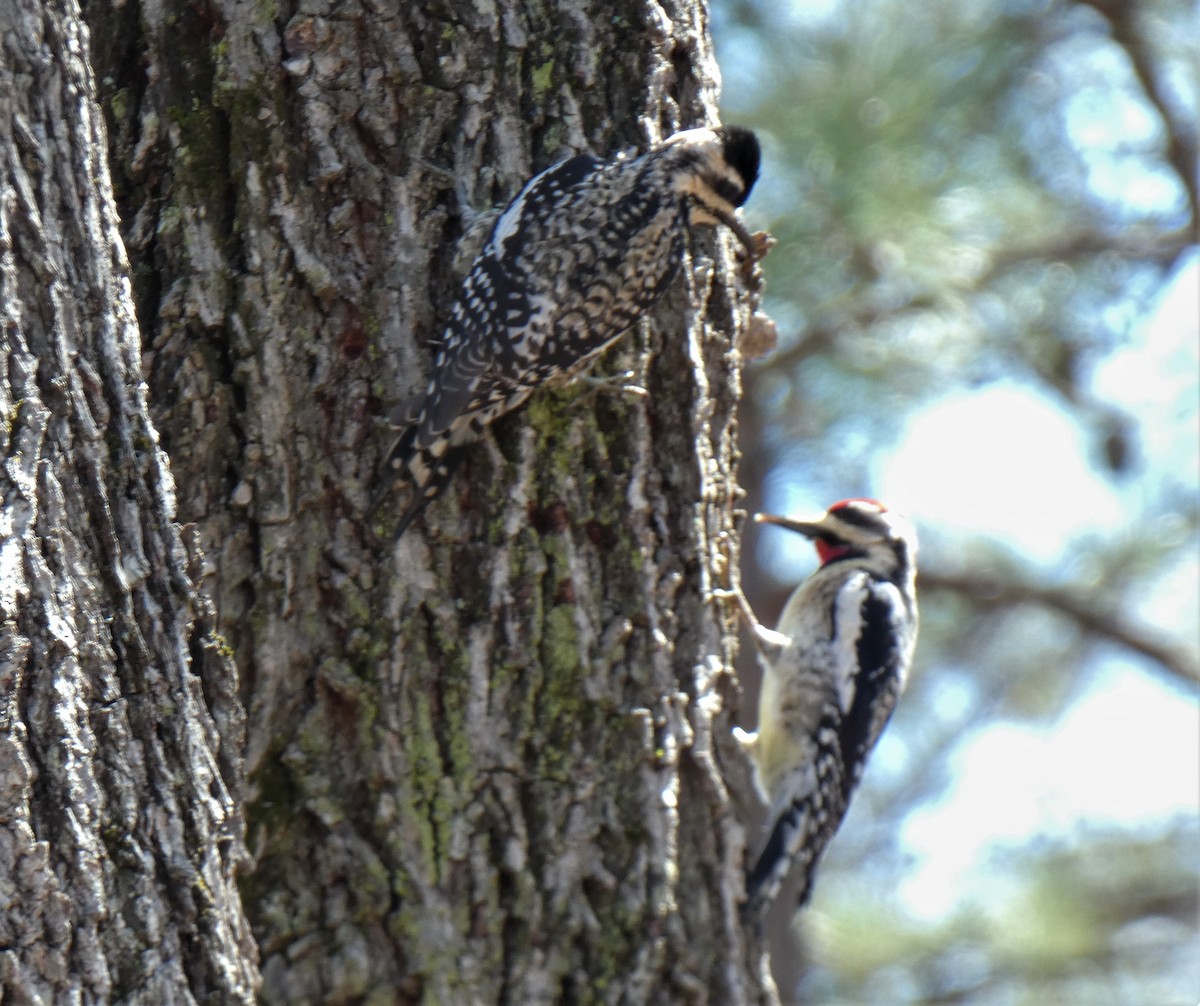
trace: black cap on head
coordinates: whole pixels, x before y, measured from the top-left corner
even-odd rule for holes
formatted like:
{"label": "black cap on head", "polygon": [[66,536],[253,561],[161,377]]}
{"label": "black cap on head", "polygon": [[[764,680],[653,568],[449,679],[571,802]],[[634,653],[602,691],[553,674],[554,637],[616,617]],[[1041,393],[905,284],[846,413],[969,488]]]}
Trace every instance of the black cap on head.
{"label": "black cap on head", "polygon": [[726,162],[742,177],[744,188],[740,199],[736,200],[735,205],[741,206],[748,197],[758,177],[761,157],[760,145],[754,132],[744,127],[736,126],[721,126],[716,131],[721,138]]}

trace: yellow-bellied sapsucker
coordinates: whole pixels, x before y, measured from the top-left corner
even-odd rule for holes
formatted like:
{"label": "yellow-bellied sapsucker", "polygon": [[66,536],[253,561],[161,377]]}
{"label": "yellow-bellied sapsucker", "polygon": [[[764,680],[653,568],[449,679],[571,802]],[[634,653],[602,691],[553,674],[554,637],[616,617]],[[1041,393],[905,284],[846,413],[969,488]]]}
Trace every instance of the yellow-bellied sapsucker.
{"label": "yellow-bellied sapsucker", "polygon": [[522,403],[534,390],[552,380],[574,377],[619,337],[665,291],[680,265],[688,225],[724,223],[746,245],[749,256],[758,253],[753,239],[735,215],[757,179],[761,149],[752,131],[733,126],[680,131],[639,158],[620,156],[607,162],[581,153],[534,176],[504,211],[467,275],[440,344],[421,409],[387,453],[382,481],[370,508],[372,513],[394,487],[411,486],[413,496],[396,527],[397,536],[445,488],[466,444],[478,438],[487,425]]}
{"label": "yellow-bellied sapsucker", "polygon": [[769,809],[767,842],[747,876],[746,916],[759,919],[794,866],[803,872],[798,904],[809,899],[816,864],[840,825],[868,758],[902,693],[916,640],[915,533],[909,522],[873,500],[853,499],[836,503],[818,519],[798,520],[760,514],[755,518],[813,538],[821,566],[791,594],[775,632],[760,626],[744,604],[743,611],[753,627],[763,669],[757,733],[736,732],[754,762],[756,783]]}

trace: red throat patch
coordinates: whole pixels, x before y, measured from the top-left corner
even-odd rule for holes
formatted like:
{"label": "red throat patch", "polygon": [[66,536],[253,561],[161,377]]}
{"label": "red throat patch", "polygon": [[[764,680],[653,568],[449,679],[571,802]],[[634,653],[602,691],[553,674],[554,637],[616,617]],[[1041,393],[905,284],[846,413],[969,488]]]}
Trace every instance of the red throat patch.
{"label": "red throat patch", "polygon": [[843,544],[830,542],[821,538],[814,539],[814,544],[822,566],[838,558],[849,551],[849,547]]}

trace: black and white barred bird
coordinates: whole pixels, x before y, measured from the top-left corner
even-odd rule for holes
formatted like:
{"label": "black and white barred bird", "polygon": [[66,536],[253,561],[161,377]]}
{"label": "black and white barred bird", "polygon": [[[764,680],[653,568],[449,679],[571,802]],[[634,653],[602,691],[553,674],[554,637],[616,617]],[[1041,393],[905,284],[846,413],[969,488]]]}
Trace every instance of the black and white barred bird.
{"label": "black and white barred bird", "polygon": [[834,504],[818,519],[798,520],[759,514],[756,518],[813,538],[821,566],[791,594],[775,632],[760,626],[741,597],[745,615],[752,625],[763,669],[757,733],[735,732],[754,762],[756,783],[769,809],[767,842],[747,876],[746,915],[759,919],[793,869],[801,870],[800,905],[809,899],[816,865],[842,821],[869,756],[903,691],[917,636],[916,535],[909,522],[873,500],[851,499]]}
{"label": "black and white barred bird", "polygon": [[389,450],[371,513],[395,490],[411,487],[412,497],[394,529],[397,536],[446,487],[466,445],[477,439],[491,422],[523,403],[533,391],[551,381],[576,377],[664,293],[679,268],[688,226],[725,224],[755,256],[756,243],[735,215],[757,180],[760,146],[751,131],[733,126],[680,131],[641,157],[620,156],[607,162],[582,153],[547,169],[529,181],[500,217],[465,280],[436,355],[421,409]]}

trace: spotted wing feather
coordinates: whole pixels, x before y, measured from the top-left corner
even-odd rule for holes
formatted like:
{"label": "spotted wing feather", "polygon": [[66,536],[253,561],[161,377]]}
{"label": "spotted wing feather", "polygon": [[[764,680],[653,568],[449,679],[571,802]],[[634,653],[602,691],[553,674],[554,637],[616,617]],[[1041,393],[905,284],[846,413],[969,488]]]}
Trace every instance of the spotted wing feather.
{"label": "spotted wing feather", "polygon": [[[678,220],[663,216],[660,195],[637,191],[634,161],[601,162],[581,154],[536,177],[502,215],[465,281],[432,369],[433,378],[419,415],[390,448],[385,463],[385,481],[372,500],[372,513],[400,486],[411,485],[414,497],[397,524],[397,535],[442,491],[461,458],[460,446],[475,439],[492,420],[522,403],[539,385],[578,373],[614,342],[659,295],[677,270],[682,243]],[[549,213],[548,206],[566,204],[570,212]]]}

